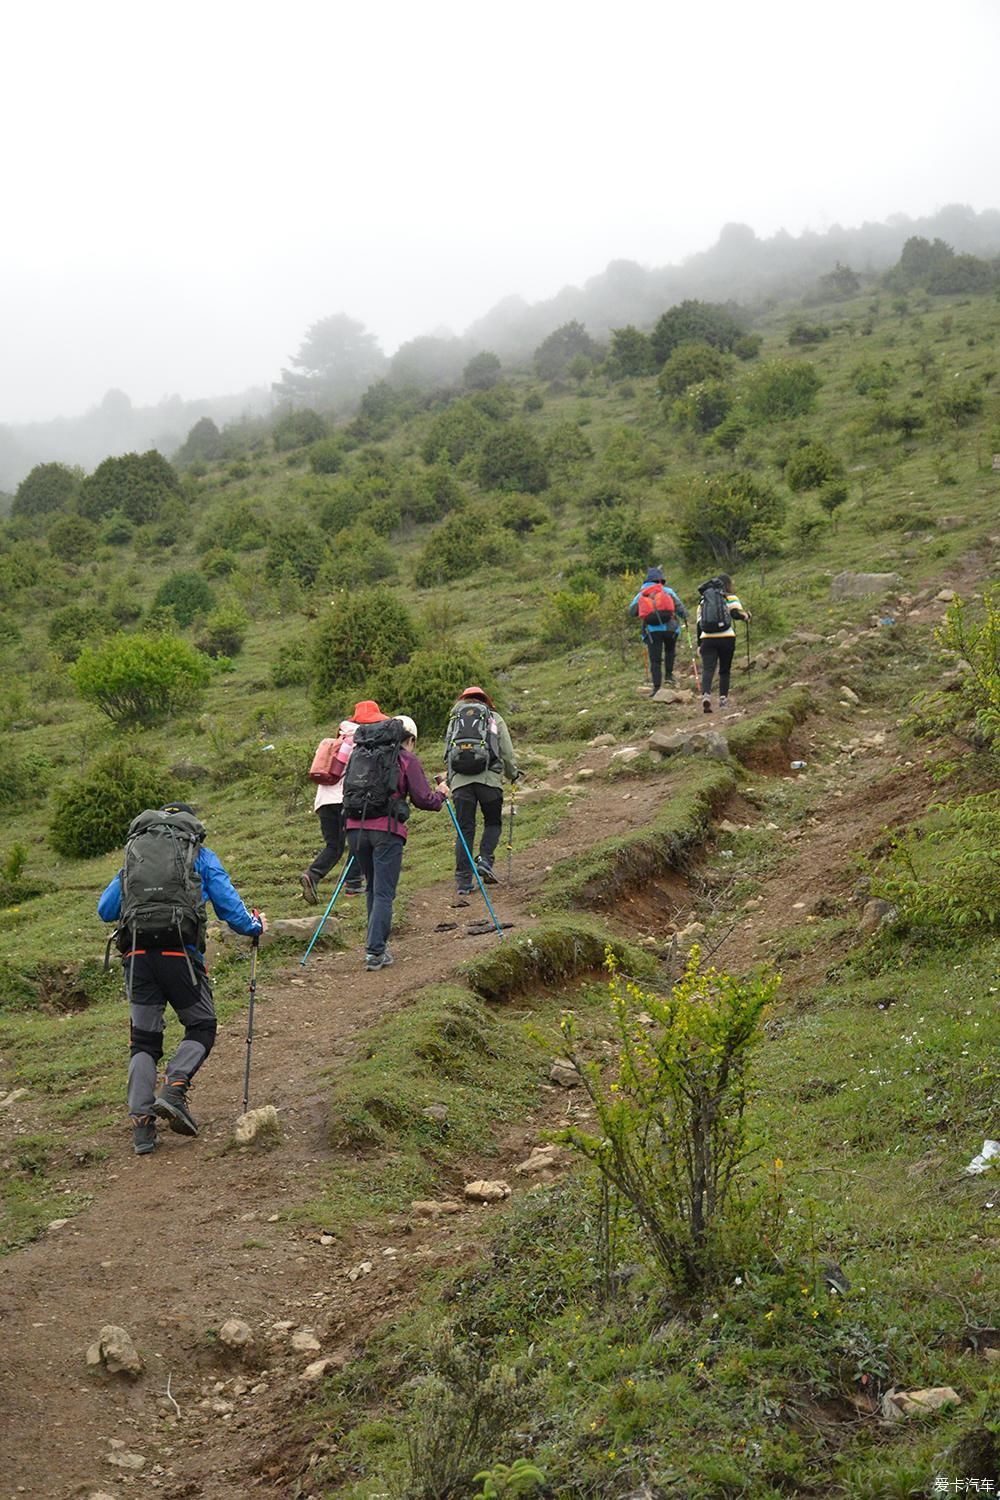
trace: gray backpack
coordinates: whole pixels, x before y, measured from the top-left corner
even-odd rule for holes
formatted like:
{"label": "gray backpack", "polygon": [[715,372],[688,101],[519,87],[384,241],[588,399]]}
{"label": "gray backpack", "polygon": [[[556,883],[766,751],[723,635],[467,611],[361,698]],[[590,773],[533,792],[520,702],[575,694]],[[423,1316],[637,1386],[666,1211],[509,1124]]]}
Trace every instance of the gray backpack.
{"label": "gray backpack", "polygon": [[122,897],[118,943],[123,952],[137,948],[184,950],[188,943],[203,951],[207,919],[201,880],[195,867],[206,829],[194,815],[180,811],[145,810],[135,818],[129,828],[120,878]]}

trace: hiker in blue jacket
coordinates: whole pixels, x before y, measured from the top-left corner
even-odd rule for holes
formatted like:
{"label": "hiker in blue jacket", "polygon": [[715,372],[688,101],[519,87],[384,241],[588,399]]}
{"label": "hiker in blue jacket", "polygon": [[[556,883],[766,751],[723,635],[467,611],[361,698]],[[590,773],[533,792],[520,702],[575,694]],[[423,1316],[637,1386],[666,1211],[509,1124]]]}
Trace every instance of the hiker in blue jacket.
{"label": "hiker in blue jacket", "polygon": [[[666,586],[664,573],[660,567],[650,567],[643,584],[629,607],[630,615],[639,617],[642,622],[642,637],[648,653],[653,695],[658,691],[664,678],[668,686],[675,686],[673,672],[677,643],[683,626],[687,620],[687,612],[680,598],[673,589]],[[664,594],[673,602],[673,610],[665,609],[658,610],[654,607]]]}
{"label": "hiker in blue jacket", "polygon": [[[157,1145],[156,1117],[164,1119],[172,1130],[184,1136],[197,1136],[198,1128],[186,1100],[191,1080],[213,1048],[217,1027],[212,990],[204,961],[205,902],[210,902],[219,918],[238,934],[254,937],[266,930],[265,916],[248,910],[216,853],[202,843],[193,865],[200,882],[200,904],[197,934],[179,929],[176,940],[147,942],[139,931],[134,947],[129,932],[119,932],[130,1010],[130,1052],[127,1089],[128,1108],[133,1129],[133,1149],[139,1156],[151,1153]],[[185,1028],[184,1035],[167,1065],[163,1089],[156,1095],[157,1067],[163,1053],[166,1004],[170,1004]],[[97,905],[98,916],[107,923],[121,918],[123,901],[122,871],[118,872],[103,891]],[[168,819],[182,818],[204,838],[204,829],[187,803],[171,802],[162,811]]]}

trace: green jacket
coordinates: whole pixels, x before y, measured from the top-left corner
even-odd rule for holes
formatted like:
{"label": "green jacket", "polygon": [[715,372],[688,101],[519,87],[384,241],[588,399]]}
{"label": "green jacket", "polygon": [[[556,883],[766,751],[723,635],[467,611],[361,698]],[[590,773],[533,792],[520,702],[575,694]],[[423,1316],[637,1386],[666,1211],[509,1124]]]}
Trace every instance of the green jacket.
{"label": "green jacket", "polygon": [[[494,711],[492,717],[495,724],[499,752],[504,774],[511,783],[518,778],[519,773],[515,758],[510,734],[504,719]],[[452,789],[473,783],[477,783],[503,789],[503,776],[500,770],[487,770],[477,775],[448,774],[448,782]],[[461,700],[453,706],[452,713],[466,705],[467,700]]]}

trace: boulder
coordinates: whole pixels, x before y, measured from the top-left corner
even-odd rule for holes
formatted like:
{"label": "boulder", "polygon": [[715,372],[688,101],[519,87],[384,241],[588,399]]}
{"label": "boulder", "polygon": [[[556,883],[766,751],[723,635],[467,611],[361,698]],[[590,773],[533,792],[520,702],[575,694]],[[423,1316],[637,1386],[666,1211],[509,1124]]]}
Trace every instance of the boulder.
{"label": "boulder", "polygon": [[581,1081],[579,1072],[573,1063],[566,1059],[556,1059],[552,1064],[549,1073],[549,1079],[561,1087],[568,1089],[577,1087]]}
{"label": "boulder", "polygon": [[626,763],[633,761],[640,756],[642,752],[640,748],[633,746],[624,746],[612,752],[611,760]]}
{"label": "boulder", "polygon": [[907,1391],[890,1390],[882,1397],[881,1414],[884,1421],[891,1423],[910,1416],[923,1416],[950,1406],[961,1404],[961,1398],[952,1387],[939,1387]]}
{"label": "boulder", "polygon": [[599,748],[612,746],[616,743],[615,736],[609,733],[600,733],[588,742],[588,748]]}
{"label": "boulder", "polygon": [[863,909],[859,925],[859,933],[864,936],[870,935],[877,931],[880,927],[891,922],[896,914],[896,909],[892,904],[883,899],[872,899],[867,901]]}
{"label": "boulder", "polygon": [[343,1368],[343,1360],[333,1357],[324,1357],[310,1363],[302,1372],[300,1379],[308,1383],[315,1383],[334,1371]]}
{"label": "boulder", "polygon": [[678,729],[673,731],[657,730],[651,734],[648,742],[649,748],[665,755],[678,753],[702,755],[711,758],[723,760],[729,758],[729,747],[724,735],[718,731],[709,729],[685,730]]}
{"label": "boulder", "polygon": [[518,1175],[528,1175],[552,1169],[558,1164],[558,1148],[554,1145],[541,1145],[533,1147],[529,1157],[514,1168]]}
{"label": "boulder", "polygon": [[253,1342],[253,1333],[249,1325],[244,1320],[234,1317],[230,1317],[219,1328],[218,1339],[223,1346],[232,1351],[237,1352],[244,1350]]}
{"label": "boulder", "polygon": [[693,695],[689,692],[672,687],[662,687],[651,697],[653,702],[679,705],[688,703],[692,701]]}
{"label": "boulder", "polygon": [[277,1137],[280,1133],[280,1123],[276,1108],[272,1105],[266,1105],[248,1111],[239,1117],[235,1126],[234,1137],[238,1145],[247,1145],[266,1136]]}
{"label": "boulder", "polygon": [[849,686],[841,685],[839,691],[841,702],[845,702],[853,706],[860,704],[860,698]]}
{"label": "boulder", "polygon": [[934,596],[935,602],[944,603],[950,603],[956,598],[955,591],[949,587],[942,587]]}
{"label": "boulder", "polygon": [[293,1334],[290,1341],[292,1350],[297,1353],[318,1353],[321,1348],[321,1343],[311,1330],[305,1329]]}
{"label": "boulder", "polygon": [[111,1374],[121,1374],[132,1380],[137,1379],[143,1373],[144,1363],[127,1331],[119,1325],[105,1325],[100,1328],[97,1340],[89,1347],[86,1357],[87,1364],[91,1366],[103,1365]]}
{"label": "boulder", "polygon": [[411,1211],[418,1216],[431,1218],[459,1213],[462,1209],[462,1205],[454,1200],[419,1200],[411,1202]]}
{"label": "boulder", "polygon": [[898,573],[858,573],[843,571],[835,576],[831,583],[831,592],[833,599],[840,600],[887,594],[900,588],[903,582]]}
{"label": "boulder", "polygon": [[594,777],[595,773],[594,769],[589,767],[582,767],[576,771],[576,781],[581,782],[588,781]]}
{"label": "boulder", "polygon": [[485,1180],[481,1179],[466,1183],[464,1190],[465,1196],[471,1200],[486,1203],[502,1202],[511,1196],[511,1189],[505,1181],[499,1180]]}

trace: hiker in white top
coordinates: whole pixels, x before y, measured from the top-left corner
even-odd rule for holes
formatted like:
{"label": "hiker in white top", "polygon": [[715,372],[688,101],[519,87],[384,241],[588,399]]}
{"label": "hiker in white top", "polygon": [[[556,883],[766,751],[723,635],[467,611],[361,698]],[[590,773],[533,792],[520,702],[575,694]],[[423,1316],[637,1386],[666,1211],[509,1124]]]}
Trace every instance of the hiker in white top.
{"label": "hiker in white top", "polygon": [[699,587],[700,600],[696,620],[696,630],[703,664],[702,681],[702,706],[705,713],[712,712],[711,692],[716,666],[719,674],[719,709],[727,707],[732,663],[736,645],[734,620],[739,619],[750,621],[751,615],[734,592],[730,574],[720,574]]}
{"label": "hiker in white top", "polygon": [[[346,847],[346,827],[343,815],[343,775],[334,784],[318,784],[314,801],[314,811],[318,814],[324,845],[300,879],[304,898],[308,904],[316,904],[318,898],[317,885],[340,860]],[[353,737],[359,725],[383,722],[387,717],[372,700],[357,702],[351,718],[340,721],[339,734],[344,743],[339,756],[345,766],[353,746]],[[349,896],[364,895],[365,885],[359,866],[354,866],[344,884],[344,893]]]}

